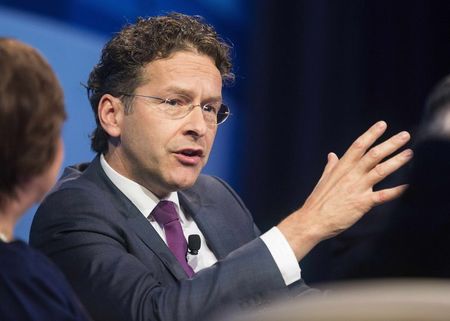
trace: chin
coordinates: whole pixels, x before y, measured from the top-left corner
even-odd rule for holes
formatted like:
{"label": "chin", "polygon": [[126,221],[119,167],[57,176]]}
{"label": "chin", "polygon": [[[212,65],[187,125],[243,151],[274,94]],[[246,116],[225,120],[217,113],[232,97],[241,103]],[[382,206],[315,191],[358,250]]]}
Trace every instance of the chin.
{"label": "chin", "polygon": [[177,190],[185,189],[189,188],[193,186],[197,180],[200,173],[199,173],[195,175],[189,174],[191,175],[185,175],[182,177],[174,180]]}
{"label": "chin", "polygon": [[196,180],[196,179],[194,180],[190,180],[184,181],[179,184],[178,183],[178,188],[176,189],[180,190],[183,190],[191,187],[195,184]]}

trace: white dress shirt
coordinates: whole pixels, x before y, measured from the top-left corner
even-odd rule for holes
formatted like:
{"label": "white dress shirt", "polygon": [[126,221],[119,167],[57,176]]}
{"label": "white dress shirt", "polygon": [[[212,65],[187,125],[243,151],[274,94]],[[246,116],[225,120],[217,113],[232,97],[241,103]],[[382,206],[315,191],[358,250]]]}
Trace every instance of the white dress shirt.
{"label": "white dress shirt", "polygon": [[[100,160],[101,165],[107,176],[112,182],[138,209],[148,220],[152,226],[161,237],[167,244],[163,227],[159,224],[149,215],[160,201],[153,193],[144,187],[120,174],[111,167],[106,161],[102,154]],[[268,248],[282,275],[286,285],[293,283],[301,278],[301,271],[293,251],[282,233],[275,226],[260,237]],[[188,262],[195,272],[208,267],[216,263],[217,259],[214,254],[208,247],[204,236],[191,216],[185,214],[179,203],[178,194],[172,191],[166,199],[173,202],[178,212],[184,235],[187,239],[189,235],[198,234],[201,240],[201,246],[198,255],[187,255]]]}

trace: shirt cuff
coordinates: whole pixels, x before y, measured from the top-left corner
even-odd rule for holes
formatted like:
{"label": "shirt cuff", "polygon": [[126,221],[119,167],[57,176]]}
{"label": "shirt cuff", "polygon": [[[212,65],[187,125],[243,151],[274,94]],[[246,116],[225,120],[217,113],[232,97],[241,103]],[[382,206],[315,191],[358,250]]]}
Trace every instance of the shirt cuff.
{"label": "shirt cuff", "polygon": [[281,273],[283,278],[286,285],[287,286],[301,279],[301,269],[294,253],[288,242],[284,236],[277,227],[274,227],[262,235],[260,237],[265,244],[269,250],[277,266]]}

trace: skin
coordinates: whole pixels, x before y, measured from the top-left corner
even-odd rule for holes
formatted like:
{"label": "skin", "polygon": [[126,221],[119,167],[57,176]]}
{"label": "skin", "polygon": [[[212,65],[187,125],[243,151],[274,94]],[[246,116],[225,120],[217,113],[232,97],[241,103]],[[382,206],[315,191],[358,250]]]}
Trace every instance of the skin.
{"label": "skin", "polygon": [[[105,157],[107,161],[116,171],[142,185],[161,198],[172,192],[192,186],[206,163],[216,134],[216,126],[211,127],[205,123],[200,109],[196,108],[184,118],[173,120],[168,119],[148,106],[150,102],[143,99],[134,99],[132,112],[126,115],[122,104],[119,99],[107,94],[102,97],[99,104],[99,118],[103,128],[112,138],[109,143],[109,150]],[[373,186],[402,166],[412,158],[412,151],[408,149],[382,162],[381,161],[401,148],[411,138],[407,132],[403,132],[374,147],[370,148],[386,129],[387,125],[384,121],[379,121],[357,139],[340,159],[333,153],[328,154],[328,161],[321,178],[315,188],[302,207],[292,213],[277,226],[286,238],[299,261],[319,242],[338,234],[352,225],[374,206],[391,200],[401,195],[406,187],[401,186],[374,192]],[[181,92],[188,95],[194,104],[203,104],[221,99],[222,83],[220,73],[208,56],[189,51],[180,51],[165,59],[161,59],[150,62],[144,69],[143,74],[148,81],[136,90],[136,94],[155,96],[165,98]],[[201,150],[201,157],[191,158],[180,156],[179,150]]]}
{"label": "skin", "polygon": [[408,162],[413,156],[412,150],[407,149],[381,163],[381,161],[396,151],[410,140],[409,132],[402,132],[369,150],[370,146],[385,132],[387,125],[383,120],[375,124],[366,132],[357,139],[340,159],[333,153],[328,154],[328,161],[321,178],[315,188],[302,207],[297,210],[281,222],[278,226],[280,230],[286,237],[298,260],[302,258],[317,244],[323,240],[334,236],[345,230],[351,226],[373,207],[394,199],[401,195],[407,187],[404,185],[378,191],[373,191],[373,186]]}
{"label": "skin", "polygon": [[23,183],[16,187],[16,197],[7,200],[4,207],[0,210],[0,232],[5,236],[7,241],[12,241],[13,235],[14,227],[18,220],[25,212],[29,208],[34,204],[40,202],[55,183],[64,157],[64,148],[62,138],[59,138],[55,156],[53,160],[45,171],[39,175],[25,179]]}
{"label": "skin", "polygon": [[[110,143],[108,152],[105,156],[106,160],[116,171],[147,188],[160,198],[167,196],[171,192],[187,188],[193,185],[207,162],[217,130],[217,125],[208,125],[205,121],[200,108],[194,108],[186,117],[179,119],[169,119],[148,106],[157,102],[138,97],[134,99],[131,113],[125,114],[123,105],[120,100],[109,95],[103,95],[99,105],[99,118],[103,127],[113,139]],[[222,79],[219,71],[210,57],[190,51],[180,51],[165,59],[160,59],[150,62],[143,70],[144,79],[149,80],[144,84],[136,89],[135,94],[155,96],[165,98],[183,95],[189,97],[190,102],[196,105],[221,101]],[[183,151],[195,151],[199,154],[194,157],[188,157],[182,154]]]}

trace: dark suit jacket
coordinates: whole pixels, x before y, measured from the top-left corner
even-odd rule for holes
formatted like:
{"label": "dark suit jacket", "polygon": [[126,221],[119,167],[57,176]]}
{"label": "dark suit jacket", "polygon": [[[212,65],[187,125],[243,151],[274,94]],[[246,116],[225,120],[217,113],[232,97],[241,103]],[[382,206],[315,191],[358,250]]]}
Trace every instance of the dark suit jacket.
{"label": "dark suit jacket", "polygon": [[[97,157],[82,174],[75,168],[69,168],[54,190],[49,194],[36,213],[30,233],[30,243],[50,256],[63,271],[95,320],[198,320],[213,313],[222,312],[227,309],[258,304],[277,294],[288,292],[281,275],[267,248],[260,238],[251,216],[241,200],[229,186],[218,178],[201,175],[193,187],[179,192],[180,204],[185,212],[193,217],[204,235],[210,248],[219,260],[217,264],[201,271],[192,279],[186,279],[185,273],[168,248],[147,220],[131,202],[113,185],[104,172]],[[300,293],[307,288],[301,280],[290,292]]]}

